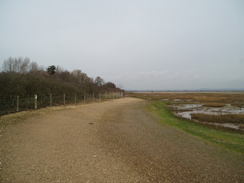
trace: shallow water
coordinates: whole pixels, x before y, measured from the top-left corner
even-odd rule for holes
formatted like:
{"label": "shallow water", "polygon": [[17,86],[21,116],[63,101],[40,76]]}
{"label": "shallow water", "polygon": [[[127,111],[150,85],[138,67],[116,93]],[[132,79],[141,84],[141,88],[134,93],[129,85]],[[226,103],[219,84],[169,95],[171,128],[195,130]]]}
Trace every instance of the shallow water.
{"label": "shallow water", "polygon": [[[203,107],[203,105],[201,104],[182,104],[180,105],[172,105],[171,107],[176,110],[174,113],[176,115],[180,117],[181,117],[192,120],[191,119],[191,114],[198,113],[213,115],[235,114],[244,114],[244,108],[240,108],[231,106],[230,104],[223,107]],[[227,123],[211,123],[205,122],[205,123],[214,125],[219,126],[235,129],[240,129],[239,126],[239,124]],[[186,111],[176,111],[178,110],[188,110]]]}
{"label": "shallow water", "polygon": [[185,104],[183,105],[171,106],[177,109],[178,110],[188,110],[197,108],[202,107],[202,104]]}

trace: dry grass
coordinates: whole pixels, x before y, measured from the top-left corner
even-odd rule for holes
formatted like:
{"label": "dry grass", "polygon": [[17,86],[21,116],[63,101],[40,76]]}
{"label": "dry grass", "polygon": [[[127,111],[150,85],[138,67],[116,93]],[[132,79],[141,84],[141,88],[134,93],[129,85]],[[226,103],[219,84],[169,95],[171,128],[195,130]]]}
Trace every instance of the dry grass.
{"label": "dry grass", "polygon": [[205,122],[223,123],[239,123],[244,124],[244,114],[234,114],[218,115],[213,115],[198,113],[193,113],[195,114],[191,114],[192,119]]}
{"label": "dry grass", "polygon": [[200,96],[194,97],[192,98],[196,101],[203,102],[223,102],[227,101],[227,97],[212,95],[213,96],[209,95],[211,96]]}
{"label": "dry grass", "polygon": [[216,103],[231,104],[235,106],[241,107],[244,106],[244,93],[234,92],[230,93],[220,92],[219,93],[215,92],[194,92],[184,92],[186,93],[180,92],[140,92],[136,93],[132,92],[130,93],[126,93],[126,95],[133,97],[135,97],[145,99],[158,100],[167,99],[171,101],[175,99],[180,99],[176,102],[182,102],[189,103],[193,102],[194,103],[208,103],[208,102],[212,103]]}

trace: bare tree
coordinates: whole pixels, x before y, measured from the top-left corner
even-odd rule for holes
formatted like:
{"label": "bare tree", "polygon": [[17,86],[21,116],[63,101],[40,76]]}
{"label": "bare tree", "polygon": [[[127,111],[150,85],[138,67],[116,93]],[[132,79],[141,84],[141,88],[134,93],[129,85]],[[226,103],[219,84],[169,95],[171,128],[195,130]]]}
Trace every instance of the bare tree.
{"label": "bare tree", "polygon": [[30,59],[26,57],[27,58],[18,58],[20,59],[19,70],[20,73],[26,73],[30,70],[27,69],[29,69]]}
{"label": "bare tree", "polygon": [[78,78],[82,75],[82,71],[80,70],[73,70],[71,74],[76,77]]}
{"label": "bare tree", "polygon": [[111,82],[106,82],[108,83],[104,84],[105,87],[111,89],[116,89],[116,85],[115,84]]}
{"label": "bare tree", "polygon": [[58,66],[56,68],[56,72],[57,74],[61,73],[65,71],[62,67]]}
{"label": "bare tree", "polygon": [[97,76],[99,77],[96,77],[95,82],[98,86],[100,86],[104,85],[105,82],[104,81],[101,77]]}
{"label": "bare tree", "polygon": [[8,72],[13,72],[14,58],[10,57],[8,59],[4,60],[3,67],[3,71]]}
{"label": "bare tree", "polygon": [[14,58],[10,57],[4,61],[3,66],[3,71],[8,72],[26,73],[30,70],[29,69],[30,59],[26,57],[27,58],[18,57],[20,58]]}
{"label": "bare tree", "polygon": [[29,65],[29,72],[35,72],[41,70],[36,62],[31,62]]}
{"label": "bare tree", "polygon": [[71,74],[75,77],[77,78],[80,83],[84,81],[91,82],[92,80],[92,79],[88,77],[86,73],[84,73],[80,70],[73,70]]}

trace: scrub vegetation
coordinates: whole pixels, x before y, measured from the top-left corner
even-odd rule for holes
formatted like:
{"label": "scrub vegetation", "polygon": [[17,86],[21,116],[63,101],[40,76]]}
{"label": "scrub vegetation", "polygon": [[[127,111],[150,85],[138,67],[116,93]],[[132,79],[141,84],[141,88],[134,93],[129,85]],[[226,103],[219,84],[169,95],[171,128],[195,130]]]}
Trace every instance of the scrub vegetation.
{"label": "scrub vegetation", "polygon": [[86,93],[100,93],[116,91],[120,91],[113,82],[106,82],[99,76],[94,79],[90,77],[85,73],[80,70],[73,70],[72,72],[62,69],[61,67],[52,65],[47,68],[41,67],[35,62],[31,62],[29,58],[11,58],[11,57],[4,61],[2,68],[2,72],[0,72],[0,80],[1,86],[0,95],[0,99],[7,98],[13,98],[17,96],[23,97],[27,97],[34,96],[36,93],[39,96],[52,94],[53,96],[57,95],[61,95],[65,93],[67,96],[76,94],[79,95]]}
{"label": "scrub vegetation", "polygon": [[46,68],[40,66],[35,62],[31,62],[29,58],[11,58],[4,61],[0,75],[0,82],[1,86],[0,95],[0,115],[3,115],[24,110],[29,110],[35,108],[39,108],[56,105],[75,104],[81,102],[93,101],[96,99],[105,99],[108,97],[115,97],[123,91],[117,87],[113,82],[106,82],[99,76],[94,79],[90,77],[85,73],[77,69],[71,72],[63,69],[58,66],[52,65]]}

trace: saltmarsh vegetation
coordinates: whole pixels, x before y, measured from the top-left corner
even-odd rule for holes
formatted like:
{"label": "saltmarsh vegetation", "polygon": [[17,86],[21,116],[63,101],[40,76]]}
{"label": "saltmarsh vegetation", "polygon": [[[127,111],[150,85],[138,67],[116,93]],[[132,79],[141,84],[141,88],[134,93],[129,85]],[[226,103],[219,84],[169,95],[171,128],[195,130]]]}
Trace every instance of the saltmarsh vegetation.
{"label": "saltmarsh vegetation", "polygon": [[214,115],[198,113],[195,113],[191,114],[191,116],[192,119],[204,122],[208,122],[221,123],[237,123],[244,124],[244,114],[228,114]]}
{"label": "saltmarsh vegetation", "polygon": [[244,154],[244,134],[241,132],[235,132],[220,128],[217,126],[209,126],[202,122],[208,121],[216,123],[234,123],[244,125],[244,115],[242,114],[215,115],[203,114],[192,114],[191,117],[196,119],[200,122],[196,122],[177,117],[172,113],[174,112],[170,110],[169,105],[176,104],[201,104],[205,107],[224,107],[228,105],[234,108],[238,108],[239,109],[244,107],[244,92],[238,92],[230,93],[224,92],[220,93],[216,92],[184,92],[144,92],[146,93],[140,92],[142,93],[126,93],[130,96],[149,100],[150,101],[147,109],[152,112],[157,114],[160,118],[161,122],[167,125],[169,125],[186,132],[190,134],[201,138],[213,143],[221,146],[228,149]]}
{"label": "saltmarsh vegetation", "polygon": [[178,118],[171,113],[173,112],[170,111],[165,103],[161,101],[152,101],[148,106],[148,110],[152,112],[157,114],[160,118],[160,121],[165,124],[169,125],[184,131],[190,134],[204,139],[213,143],[221,146],[228,149],[244,154],[244,134],[237,133],[233,132],[225,131],[218,129],[210,128],[206,126],[192,122],[182,119]]}

